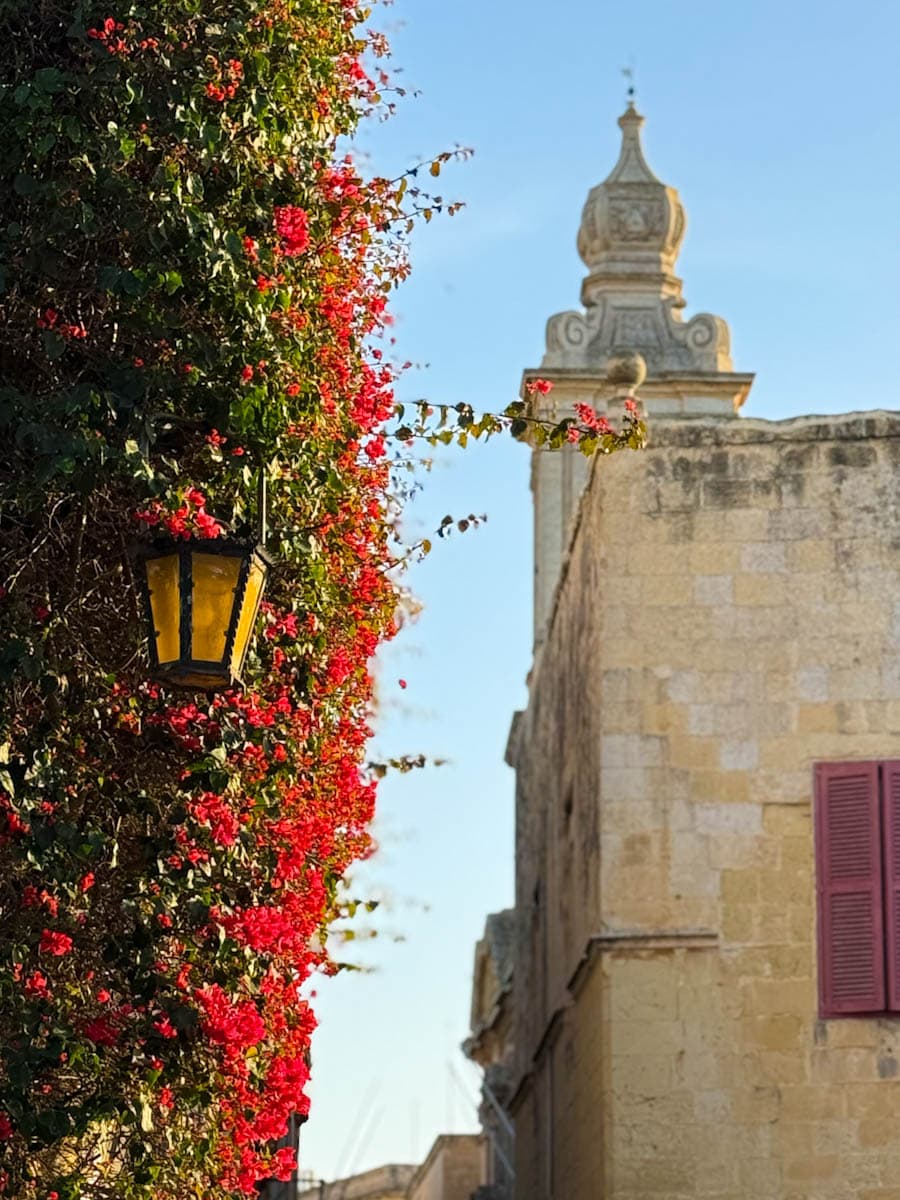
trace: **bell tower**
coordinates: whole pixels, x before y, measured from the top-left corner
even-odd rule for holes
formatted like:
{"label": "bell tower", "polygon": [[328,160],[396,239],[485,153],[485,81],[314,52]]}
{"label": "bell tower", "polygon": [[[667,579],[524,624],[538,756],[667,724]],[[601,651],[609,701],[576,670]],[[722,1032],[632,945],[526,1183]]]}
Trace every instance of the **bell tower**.
{"label": "bell tower", "polygon": [[[754,376],[733,371],[728,325],[722,318],[704,313],[683,321],[682,280],[674,273],[686,226],[686,212],[676,189],[658,180],[644,157],[640,133],[645,121],[631,100],[618,122],[622,135],[619,158],[608,177],[590,191],[584,207],[576,245],[588,272],[581,286],[581,308],[552,316],[547,325],[546,350],[539,368],[525,371],[522,393],[536,414],[561,418],[572,412],[575,403],[585,402],[616,419],[616,399],[630,393],[646,373],[640,393],[648,419],[701,418],[718,421],[735,418],[750,389]],[[568,541],[571,521],[587,479],[589,464],[574,447],[556,451],[533,450],[532,478],[535,518],[535,647],[541,644]],[[554,382],[550,395],[529,394],[523,386],[537,375]]]}

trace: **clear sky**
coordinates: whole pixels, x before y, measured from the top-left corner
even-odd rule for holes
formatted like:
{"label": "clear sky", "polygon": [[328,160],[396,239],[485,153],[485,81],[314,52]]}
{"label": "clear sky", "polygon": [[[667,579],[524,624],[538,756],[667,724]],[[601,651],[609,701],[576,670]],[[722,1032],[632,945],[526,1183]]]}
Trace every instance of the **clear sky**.
{"label": "clear sky", "polygon": [[[900,5],[894,0],[689,0],[553,0],[399,0],[372,20],[389,31],[408,86],[422,89],[393,122],[367,131],[361,142],[381,170],[396,173],[414,160],[463,143],[477,152],[469,164],[448,168],[439,183],[443,195],[468,202],[461,216],[434,222],[415,239],[413,278],[394,300],[400,354],[428,367],[406,377],[400,395],[498,408],[514,397],[523,368],[540,365],[546,317],[577,305],[583,269],[574,247],[584,197],[615,163],[625,94],[621,67],[634,63],[648,163],[664,181],[678,187],[688,212],[688,232],[679,265],[689,309],[721,315],[731,324],[735,370],[758,372],[744,415],[774,418],[875,407],[900,408],[895,364],[900,343],[900,99]],[[488,512],[488,525],[436,549],[410,581],[425,604],[423,616],[391,648],[382,665],[378,744],[384,753],[424,752],[452,759],[451,765],[384,782],[377,828],[382,850],[355,878],[356,894],[384,896],[376,940],[346,948],[372,972],[347,973],[319,985],[312,1116],[302,1135],[301,1166],[326,1179],[390,1161],[419,1162],[438,1133],[474,1129],[478,1077],[458,1050],[468,1026],[473,950],[487,914],[513,900],[513,776],[502,760],[511,714],[524,703],[531,642],[531,510],[526,449],[494,443],[452,455],[435,467],[409,518],[409,533],[433,529],[445,513]]]}

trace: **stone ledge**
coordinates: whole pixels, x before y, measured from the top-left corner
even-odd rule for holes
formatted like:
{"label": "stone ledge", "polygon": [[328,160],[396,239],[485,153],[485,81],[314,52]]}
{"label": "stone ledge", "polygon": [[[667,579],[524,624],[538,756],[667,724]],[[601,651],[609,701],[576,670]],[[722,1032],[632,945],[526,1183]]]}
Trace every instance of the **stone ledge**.
{"label": "stone ledge", "polygon": [[673,446],[686,447],[728,446],[778,442],[859,441],[874,439],[900,438],[900,411],[873,410],[838,414],[806,415],[775,421],[761,418],[744,417],[731,421],[713,423],[702,418],[687,417],[674,419],[650,418],[648,425],[648,449]]}
{"label": "stone ledge", "polygon": [[606,953],[629,953],[633,954],[684,949],[715,949],[719,947],[719,935],[717,931],[708,929],[686,929],[682,930],[634,930],[612,931],[591,936],[586,943],[582,956],[567,984],[567,991],[573,997],[577,995],[590,975],[593,967],[600,956]]}
{"label": "stone ledge", "polygon": [[687,929],[623,930],[591,935],[586,941],[579,961],[565,987],[562,996],[546,1022],[530,1059],[529,1067],[521,1074],[514,1088],[509,1107],[512,1112],[519,1105],[533,1078],[535,1067],[560,1033],[566,1012],[570,1009],[601,956],[608,953],[631,954],[636,955],[663,951],[719,949],[720,945],[719,932],[706,928]]}

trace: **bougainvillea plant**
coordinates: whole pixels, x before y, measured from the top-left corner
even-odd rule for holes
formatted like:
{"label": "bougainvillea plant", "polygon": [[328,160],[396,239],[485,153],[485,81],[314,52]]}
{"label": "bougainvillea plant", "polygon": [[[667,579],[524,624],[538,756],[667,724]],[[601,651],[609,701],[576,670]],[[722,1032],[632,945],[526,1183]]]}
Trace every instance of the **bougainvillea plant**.
{"label": "bougainvillea plant", "polygon": [[[324,935],[342,908],[340,881],[349,864],[368,853],[377,774],[365,767],[373,691],[371,656],[397,630],[396,525],[391,448],[489,435],[501,429],[553,445],[576,440],[587,453],[640,445],[644,427],[632,412],[618,433],[589,410],[551,425],[532,419],[523,401],[500,414],[477,416],[467,402],[434,414],[422,403],[408,420],[395,408],[386,297],[405,275],[408,222],[445,205],[421,192],[414,175],[367,179],[338,146],[365,114],[390,108],[380,35],[360,32],[366,15],[353,0],[0,0],[0,1044],[0,1194],[32,1200],[167,1200],[254,1195],[258,1181],[291,1173],[295,1151],[275,1148],[291,1117],[305,1112],[313,1015],[303,990],[312,972],[332,972]],[[148,681],[145,635],[128,549],[137,539],[250,536],[259,475],[267,478],[275,562],[243,688],[212,695],[169,692]]]}

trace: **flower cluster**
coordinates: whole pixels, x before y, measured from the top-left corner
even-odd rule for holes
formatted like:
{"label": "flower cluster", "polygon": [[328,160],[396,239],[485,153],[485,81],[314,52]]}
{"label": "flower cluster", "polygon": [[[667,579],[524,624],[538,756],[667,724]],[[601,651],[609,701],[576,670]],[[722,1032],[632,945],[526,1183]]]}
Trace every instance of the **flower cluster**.
{"label": "flower cluster", "polygon": [[205,539],[212,539],[220,537],[224,531],[222,526],[206,509],[206,498],[198,489],[190,487],[185,490],[178,506],[173,509],[167,507],[162,501],[154,500],[149,508],[135,511],[135,520],[148,528],[162,527],[172,538],[187,540],[193,536]]}
{"label": "flower cluster", "polygon": [[126,43],[120,35],[125,29],[124,24],[110,16],[105,19],[98,27],[87,29],[87,36],[101,43],[110,54],[123,54],[127,49]]}
{"label": "flower cluster", "polygon": [[82,322],[75,324],[62,321],[58,312],[52,308],[47,308],[36,317],[36,324],[39,329],[54,331],[63,338],[81,340],[87,338],[87,330]]}
{"label": "flower cluster", "polygon": [[549,394],[553,387],[553,382],[541,378],[537,378],[529,381],[526,385],[527,392],[532,395],[538,394],[545,395]]}
{"label": "flower cluster", "polygon": [[598,415],[593,407],[586,403],[576,403],[574,407],[577,418],[586,429],[603,434],[612,433],[612,428],[607,418],[603,415]]}
{"label": "flower cluster", "polygon": [[280,240],[280,253],[287,257],[294,257],[304,252],[309,247],[309,227],[308,214],[301,208],[291,205],[277,207],[274,212],[274,226]]}
{"label": "flower cluster", "polygon": [[220,66],[217,60],[213,59],[212,64],[215,71],[215,78],[209,81],[206,86],[206,93],[208,97],[220,103],[235,97],[238,88],[243,78],[243,65],[240,60],[232,58],[224,66]]}

